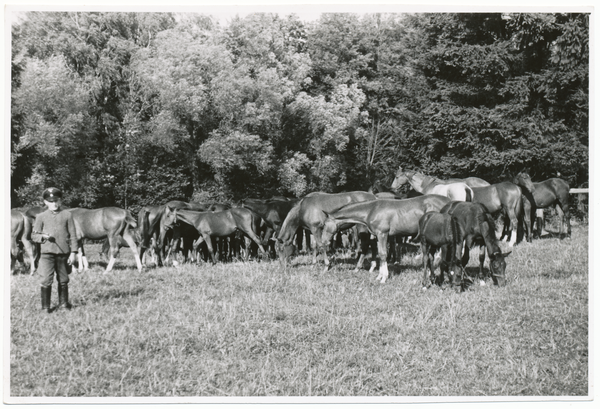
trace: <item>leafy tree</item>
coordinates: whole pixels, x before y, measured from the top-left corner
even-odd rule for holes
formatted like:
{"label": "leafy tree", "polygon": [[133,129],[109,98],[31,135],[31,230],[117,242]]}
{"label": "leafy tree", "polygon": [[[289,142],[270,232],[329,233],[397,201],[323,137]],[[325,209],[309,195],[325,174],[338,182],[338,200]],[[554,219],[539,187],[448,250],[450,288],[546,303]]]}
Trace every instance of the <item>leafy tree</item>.
{"label": "leafy tree", "polygon": [[[535,166],[535,178],[540,179],[556,175],[558,171],[573,183],[578,168],[572,159],[556,157],[551,159],[551,153],[563,147],[558,141],[562,140],[571,145],[569,151],[578,161],[585,160],[587,147],[578,141],[586,138],[587,128],[581,127],[578,132],[567,126],[565,120],[560,114],[563,104],[552,98],[557,70],[552,56],[560,33],[572,24],[573,19],[580,21],[581,35],[587,30],[580,16],[478,14],[438,14],[413,16],[409,23],[424,34],[414,45],[423,57],[418,62],[429,83],[431,104],[422,111],[421,125],[410,136],[405,148],[418,154],[413,156],[412,165],[439,176],[457,176],[478,175],[494,183],[525,166]],[[582,79],[575,86],[577,96],[581,94],[582,86],[587,80]]]}

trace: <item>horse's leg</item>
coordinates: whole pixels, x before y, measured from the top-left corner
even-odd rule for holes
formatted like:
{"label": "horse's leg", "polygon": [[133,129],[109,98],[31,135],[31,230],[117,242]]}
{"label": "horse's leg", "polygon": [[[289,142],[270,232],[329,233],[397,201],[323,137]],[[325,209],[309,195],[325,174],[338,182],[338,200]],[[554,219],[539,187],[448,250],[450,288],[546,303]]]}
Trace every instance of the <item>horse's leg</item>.
{"label": "horse's leg", "polygon": [[564,213],[564,217],[567,227],[567,237],[571,238],[571,233],[570,214],[570,208],[568,203],[564,203],[566,204],[563,204],[562,209]]}
{"label": "horse's leg", "polygon": [[116,256],[119,250],[118,245],[118,236],[113,235],[109,235],[108,238],[110,246],[110,257],[109,262],[105,271],[105,274],[111,271],[114,265],[116,258]]}
{"label": "horse's leg", "polygon": [[395,245],[396,241],[394,236],[393,236],[388,239],[388,251],[389,257],[388,255],[389,260],[387,260],[391,263],[396,263]]}
{"label": "horse's leg", "polygon": [[[448,250],[448,246],[443,244],[440,248],[440,261],[439,265],[440,269],[440,273],[436,281],[437,285],[442,286],[444,282],[446,275],[449,271],[449,266],[448,261],[451,256],[450,252]],[[433,260],[436,252],[432,249],[433,250],[429,256]],[[432,261],[432,265],[435,265],[434,261]]]}
{"label": "horse's leg", "polygon": [[368,233],[359,233],[357,243],[357,253],[359,254],[359,258],[354,271],[358,271],[362,266],[365,258],[368,251],[369,245],[369,240],[364,236],[368,237]]}
{"label": "horse's leg", "polygon": [[[317,264],[317,260],[318,246],[319,241],[315,238],[315,244],[316,245],[312,246],[312,253],[313,255],[312,264]],[[307,250],[308,252],[308,249]]]}
{"label": "horse's leg", "polygon": [[322,237],[322,228],[316,227],[311,228],[311,232],[314,237],[315,243],[313,250],[313,264],[317,264],[317,256],[318,252],[322,252],[325,266],[324,273],[328,271],[330,267],[330,262],[327,253],[327,245],[323,242]]}
{"label": "horse's leg", "polygon": [[30,275],[34,275],[36,269],[35,266],[35,262],[34,247],[32,242],[27,239],[26,240],[24,237],[20,240],[23,244],[25,254],[29,260],[30,264]]}
{"label": "horse's leg", "polygon": [[531,206],[529,201],[523,194],[521,198],[522,200],[522,207],[521,211],[522,211],[523,222],[525,229],[525,234],[528,242],[532,242],[533,234],[533,220],[531,213]]}
{"label": "horse's leg", "polygon": [[[258,247],[261,253],[261,257],[265,257],[266,259],[267,254],[262,244],[260,239],[254,232],[251,228],[250,226],[241,228],[238,226],[242,232],[246,234]],[[248,246],[248,254],[250,249]]]}
{"label": "horse's leg", "polygon": [[566,237],[570,237],[571,235],[570,215],[569,208],[568,204],[562,204],[561,202],[557,202],[556,208],[559,218],[560,222],[559,237],[562,238],[565,233],[565,223],[567,227],[566,232]]}
{"label": "horse's leg", "polygon": [[217,264],[217,260],[215,254],[212,241],[210,235],[203,233],[202,236],[207,246],[207,248],[213,262],[213,264]]}
{"label": "horse's leg", "polygon": [[13,274],[15,270],[15,265],[17,261],[19,253],[19,247],[17,242],[16,237],[13,236],[11,240],[11,274]]}
{"label": "horse's leg", "polygon": [[197,263],[200,264],[201,260],[206,262],[203,252],[200,248],[200,245],[204,242],[204,238],[201,234],[197,240],[193,242],[192,246],[195,250],[197,253]]}
{"label": "horse's leg", "polygon": [[359,270],[361,268],[365,258],[365,254],[361,252],[355,268],[354,270],[355,272]]}
{"label": "horse's leg", "polygon": [[470,259],[470,248],[466,245],[464,245],[462,258],[461,260],[463,268],[465,268],[468,263]]}
{"label": "horse's leg", "polygon": [[[370,235],[369,236],[369,240],[368,242],[371,249],[371,266],[369,272],[371,273],[375,270],[378,256],[377,249],[377,242],[375,237]],[[386,260],[386,266],[387,264],[387,258]],[[381,259],[380,262],[381,264]]]}
{"label": "horse's leg", "polygon": [[536,220],[538,236],[541,237],[543,234],[544,229],[545,231],[545,220],[544,209],[540,208],[537,208],[535,212],[536,216]]}
{"label": "horse's leg", "polygon": [[246,263],[247,262],[249,261],[251,253],[252,240],[248,237],[244,236],[245,252],[244,250],[243,259]]}
{"label": "horse's leg", "polygon": [[479,265],[479,274],[480,286],[484,286],[485,284],[485,279],[484,264],[486,252],[486,248],[484,247],[480,247],[479,250]]}
{"label": "horse's leg", "polygon": [[88,263],[83,244],[83,239],[81,239],[78,243],[78,272],[87,271],[89,268],[89,263]]}
{"label": "horse's leg", "polygon": [[382,232],[377,234],[378,248],[379,262],[380,260],[379,274],[376,279],[381,281],[381,283],[385,283],[389,275],[387,264],[387,246],[388,236],[387,232]]}
{"label": "horse's leg", "polygon": [[518,220],[516,215],[514,211],[509,209],[508,211],[509,223],[510,228],[508,237],[509,239],[509,247],[513,247],[516,243],[517,242],[518,230]]}
{"label": "horse's leg", "polygon": [[134,255],[134,256],[138,270],[142,272],[142,265],[140,256],[139,251],[137,245],[134,240],[129,234],[125,233],[122,238],[126,241]]}
{"label": "horse's leg", "polygon": [[[432,260],[428,257],[423,257],[423,267],[424,271],[422,280],[423,290],[426,290],[430,286],[432,281],[431,279],[432,271],[431,264]],[[424,239],[421,243],[421,249],[423,254],[429,254],[430,248],[431,247]]]}

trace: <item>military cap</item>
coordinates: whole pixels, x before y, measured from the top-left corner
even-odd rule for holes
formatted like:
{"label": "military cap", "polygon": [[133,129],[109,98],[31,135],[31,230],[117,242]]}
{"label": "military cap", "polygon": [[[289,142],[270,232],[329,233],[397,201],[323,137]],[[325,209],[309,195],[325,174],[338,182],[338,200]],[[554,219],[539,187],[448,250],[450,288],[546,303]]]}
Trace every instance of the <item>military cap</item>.
{"label": "military cap", "polygon": [[56,202],[57,200],[62,198],[62,191],[57,188],[52,187],[46,189],[43,194],[43,199],[46,201],[52,202]]}

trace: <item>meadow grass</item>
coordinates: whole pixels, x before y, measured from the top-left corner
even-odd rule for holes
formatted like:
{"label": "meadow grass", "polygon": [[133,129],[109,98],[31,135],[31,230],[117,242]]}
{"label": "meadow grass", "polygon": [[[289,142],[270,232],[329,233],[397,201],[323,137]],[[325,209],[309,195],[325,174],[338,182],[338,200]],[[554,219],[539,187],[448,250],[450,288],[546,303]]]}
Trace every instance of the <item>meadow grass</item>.
{"label": "meadow grass", "polygon": [[[41,313],[38,279],[24,274],[11,276],[10,395],[16,397],[41,397],[326,396],[588,396],[588,226],[576,226],[570,239],[544,238],[516,246],[507,260],[507,287],[474,286],[464,293],[433,287],[424,292],[421,287],[422,264],[414,252],[405,255],[399,264],[390,266],[391,276],[386,284],[379,284],[367,270],[353,271],[354,259],[348,254],[338,254],[334,267],[328,272],[312,265],[310,256],[297,256],[284,272],[277,261],[254,261],[153,268],[138,272],[128,248],[121,252],[113,273],[102,274],[106,264],[99,261],[97,244],[88,250],[92,268],[88,272],[71,274],[70,294],[74,309],[50,314]],[[467,270],[477,271],[478,258],[474,250]],[[57,302],[55,285],[53,289],[53,303]]]}

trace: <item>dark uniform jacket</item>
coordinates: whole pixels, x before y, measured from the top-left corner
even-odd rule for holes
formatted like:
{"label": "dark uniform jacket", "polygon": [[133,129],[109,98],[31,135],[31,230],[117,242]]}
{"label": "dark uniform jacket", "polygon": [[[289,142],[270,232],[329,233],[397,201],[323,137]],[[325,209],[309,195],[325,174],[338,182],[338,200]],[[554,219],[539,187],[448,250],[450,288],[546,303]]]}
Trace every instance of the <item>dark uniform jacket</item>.
{"label": "dark uniform jacket", "polygon": [[[77,240],[75,226],[72,214],[66,210],[60,210],[56,212],[47,210],[42,213],[38,214],[36,218],[32,234],[32,240],[41,244],[41,253],[66,254],[73,252],[77,252]],[[55,240],[52,242],[44,239],[43,233],[52,236]]]}

